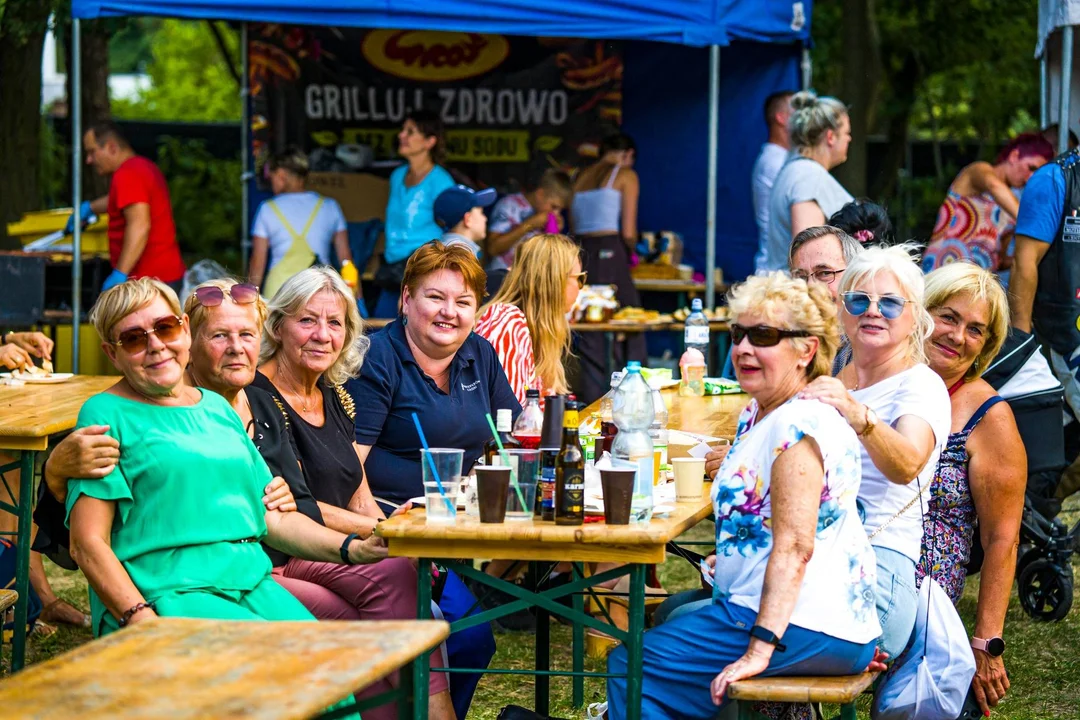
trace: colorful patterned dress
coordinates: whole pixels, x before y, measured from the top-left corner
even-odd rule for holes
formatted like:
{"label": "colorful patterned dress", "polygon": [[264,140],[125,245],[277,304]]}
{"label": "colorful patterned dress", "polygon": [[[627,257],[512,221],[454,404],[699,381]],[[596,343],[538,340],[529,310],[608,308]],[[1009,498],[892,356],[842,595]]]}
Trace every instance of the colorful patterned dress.
{"label": "colorful patterned dress", "polygon": [[968,464],[970,459],[966,446],[971,433],[990,408],[1004,399],[995,395],[982,404],[960,432],[950,434],[945,448],[941,454],[932,484],[925,517],[921,559],[916,568],[917,585],[921,585],[929,562],[932,574],[955,604],[961,598],[966,578],[966,564],[969,560],[975,525],[977,517],[968,479]]}
{"label": "colorful patterned dress", "polygon": [[923,263],[923,272],[929,272],[948,263],[958,261],[970,261],[990,271],[999,270],[1001,259],[1006,251],[1015,226],[1015,220],[1007,214],[989,193],[972,196],[962,196],[950,189],[940,209],[930,242],[924,254]]}

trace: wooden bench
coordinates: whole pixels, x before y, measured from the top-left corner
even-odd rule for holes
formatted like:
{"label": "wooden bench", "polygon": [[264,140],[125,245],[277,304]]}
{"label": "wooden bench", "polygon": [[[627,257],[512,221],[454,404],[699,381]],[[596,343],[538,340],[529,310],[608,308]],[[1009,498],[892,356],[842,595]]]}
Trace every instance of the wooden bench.
{"label": "wooden bench", "polygon": [[13,590],[0,589],[0,615],[2,615],[16,604],[18,597],[18,593]]}
{"label": "wooden bench", "polygon": [[739,720],[753,720],[760,716],[752,709],[752,703],[759,702],[804,703],[822,703],[837,704],[841,706],[840,720],[856,720],[855,699],[871,686],[878,673],[864,673],[859,675],[822,677],[769,677],[744,680],[733,683],[726,693],[735,703]]}

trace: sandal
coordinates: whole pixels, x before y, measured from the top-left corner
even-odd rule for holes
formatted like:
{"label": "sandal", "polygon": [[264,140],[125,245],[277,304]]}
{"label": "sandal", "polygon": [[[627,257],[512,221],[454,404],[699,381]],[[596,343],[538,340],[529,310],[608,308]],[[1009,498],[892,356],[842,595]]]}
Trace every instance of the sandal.
{"label": "sandal", "polygon": [[[91,625],[91,617],[83,613],[61,598],[56,598],[42,609],[40,616],[40,620],[50,623],[62,623],[77,627],[89,628]],[[70,613],[66,612],[63,606],[70,608]],[[75,619],[73,614],[78,614],[79,620]]]}

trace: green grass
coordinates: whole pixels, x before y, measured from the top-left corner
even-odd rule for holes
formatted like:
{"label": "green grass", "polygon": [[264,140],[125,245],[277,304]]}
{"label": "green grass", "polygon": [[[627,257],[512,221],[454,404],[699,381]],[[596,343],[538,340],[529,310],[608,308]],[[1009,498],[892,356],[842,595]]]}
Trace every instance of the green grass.
{"label": "green grass", "polygon": [[[1009,694],[991,716],[1004,720],[1075,720],[1080,717],[1080,602],[1061,623],[1041,623],[1033,621],[1022,612],[1014,592],[1006,620],[1005,637],[1007,642],[1006,665],[1012,684]],[[534,679],[528,676],[486,675],[481,682],[469,716],[470,720],[494,720],[503,706],[511,704],[533,707]],[[497,635],[498,650],[492,666],[528,669],[533,666],[533,636],[517,633],[501,633]],[[90,640],[88,630],[62,627],[50,638],[33,637],[29,644],[28,661],[32,663],[47,659]],[[59,595],[83,610],[87,608],[85,581],[80,573],[68,573],[45,561],[49,577]],[[663,585],[671,592],[700,586],[697,573],[687,562],[670,556],[659,572]],[[584,712],[571,707],[570,679],[551,678],[551,712],[554,717],[583,718]],[[571,633],[568,627],[553,621],[551,635],[551,654],[553,668],[568,669],[571,665]],[[970,631],[973,623],[979,583],[976,576],[968,582],[959,610]],[[588,680],[585,686],[585,703],[602,701],[606,695],[601,681]],[[703,523],[683,538],[687,540],[711,540],[712,524]],[[1080,519],[1080,498],[1074,497],[1062,519],[1071,524]],[[603,671],[604,662],[586,660],[586,670]],[[859,717],[870,717],[864,708]]]}

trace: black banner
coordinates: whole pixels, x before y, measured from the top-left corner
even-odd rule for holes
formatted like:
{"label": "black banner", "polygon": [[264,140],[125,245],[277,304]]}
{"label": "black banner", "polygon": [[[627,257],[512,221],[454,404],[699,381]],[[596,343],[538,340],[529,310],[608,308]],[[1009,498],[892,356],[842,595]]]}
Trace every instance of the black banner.
{"label": "black banner", "polygon": [[250,43],[254,152],[258,168],[268,153],[293,143],[311,155],[314,170],[343,170],[350,143],[371,146],[377,161],[395,158],[398,132],[407,112],[420,107],[440,114],[447,128],[448,164],[483,185],[509,189],[532,182],[547,167],[576,167],[595,157],[600,138],[617,128],[621,120],[623,63],[620,44],[611,42],[418,31],[309,28],[266,25],[254,26]]}

